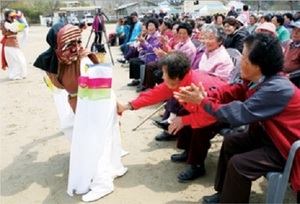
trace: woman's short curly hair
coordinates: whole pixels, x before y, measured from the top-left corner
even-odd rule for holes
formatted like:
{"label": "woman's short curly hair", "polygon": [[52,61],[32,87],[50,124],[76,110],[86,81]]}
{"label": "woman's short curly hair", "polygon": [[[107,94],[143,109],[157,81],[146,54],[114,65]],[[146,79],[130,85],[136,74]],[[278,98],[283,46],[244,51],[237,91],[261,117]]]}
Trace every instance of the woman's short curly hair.
{"label": "woman's short curly hair", "polygon": [[226,17],[224,21],[223,20],[223,25],[225,25],[227,23],[232,26],[237,27],[238,27],[238,24],[235,18],[231,17]]}
{"label": "woman's short curly hair", "polygon": [[220,26],[214,24],[210,24],[204,27],[204,32],[207,33],[214,33],[216,37],[218,42],[224,42],[225,38],[226,38],[226,34],[223,28]]}
{"label": "woman's short curly hair", "polygon": [[170,79],[174,79],[179,78],[177,79],[182,80],[187,73],[189,72],[191,64],[189,59],[187,55],[185,53],[178,51],[173,51],[166,55],[161,58],[159,62],[159,67],[164,67],[165,65],[167,73]]}
{"label": "woman's short curly hair", "polygon": [[183,22],[184,23],[180,23],[177,29],[177,31],[178,33],[180,29],[185,29],[190,37],[192,34],[193,29],[189,23]]}
{"label": "woman's short curly hair", "polygon": [[157,19],[155,18],[149,18],[146,22],[146,27],[148,30],[148,26],[151,22],[152,23],[155,25],[156,31],[159,27],[159,23]]}
{"label": "woman's short curly hair", "polygon": [[247,47],[248,51],[248,58],[251,63],[260,67],[261,71],[264,76],[271,76],[277,73],[283,69],[284,63],[284,58],[281,44],[278,38],[271,35],[267,33],[258,33],[248,36],[244,41],[245,47]]}

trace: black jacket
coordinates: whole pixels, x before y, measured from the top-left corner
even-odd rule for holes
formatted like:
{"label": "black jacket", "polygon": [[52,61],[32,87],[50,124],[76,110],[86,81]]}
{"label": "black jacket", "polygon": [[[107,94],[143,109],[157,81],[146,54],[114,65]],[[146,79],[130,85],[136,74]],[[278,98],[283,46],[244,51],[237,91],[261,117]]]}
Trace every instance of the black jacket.
{"label": "black jacket", "polygon": [[223,44],[225,48],[233,48],[238,50],[242,53],[243,46],[243,42],[246,37],[249,36],[249,33],[245,27],[244,26],[238,29],[232,34],[227,36]]}

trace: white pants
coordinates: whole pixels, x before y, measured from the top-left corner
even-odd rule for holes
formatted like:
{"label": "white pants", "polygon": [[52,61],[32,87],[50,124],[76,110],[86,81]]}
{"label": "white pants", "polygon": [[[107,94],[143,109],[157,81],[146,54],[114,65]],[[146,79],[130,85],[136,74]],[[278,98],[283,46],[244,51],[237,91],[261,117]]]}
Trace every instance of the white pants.
{"label": "white pants", "polygon": [[11,79],[21,79],[27,77],[27,67],[25,58],[23,54],[19,48],[5,46],[4,48],[5,56],[8,65],[9,77]]}

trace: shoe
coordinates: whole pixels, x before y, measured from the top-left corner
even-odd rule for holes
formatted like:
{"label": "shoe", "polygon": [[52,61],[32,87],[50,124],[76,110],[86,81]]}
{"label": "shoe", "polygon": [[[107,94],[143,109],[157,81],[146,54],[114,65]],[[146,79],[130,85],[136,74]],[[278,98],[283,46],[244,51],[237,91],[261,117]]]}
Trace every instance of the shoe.
{"label": "shoe", "polygon": [[123,57],[122,59],[117,59],[118,62],[124,64],[126,63],[126,61]]}
{"label": "shoe", "polygon": [[163,133],[158,134],[155,138],[156,141],[171,141],[176,140],[177,137],[174,135],[172,135],[168,133],[165,131],[161,132]]}
{"label": "shoe", "polygon": [[188,157],[188,153],[185,149],[183,152],[179,154],[175,154],[171,155],[171,161],[176,162],[186,162]]}
{"label": "shoe", "polygon": [[132,82],[127,84],[127,86],[136,86],[140,84],[140,81],[138,79],[134,79]]}
{"label": "shoe", "polygon": [[191,165],[191,166],[179,174],[178,177],[177,176],[179,182],[188,182],[194,180],[199,177],[205,175],[205,167],[201,165],[202,166],[195,165]]}
{"label": "shoe", "polygon": [[19,80],[23,79],[23,77],[19,76],[17,76],[12,79],[14,80]]}
{"label": "shoe", "polygon": [[221,193],[218,192],[214,194],[209,196],[203,196],[202,199],[204,202],[205,203],[219,203],[220,199]]}
{"label": "shoe", "polygon": [[88,202],[95,201],[113,192],[113,190],[108,189],[102,192],[98,192],[92,191],[92,190],[87,193],[86,194],[82,196],[82,201],[84,202]]}
{"label": "shoe", "polygon": [[167,120],[157,121],[158,120],[153,120],[153,124],[162,129],[168,131],[168,126],[169,128],[170,122],[169,124]]}

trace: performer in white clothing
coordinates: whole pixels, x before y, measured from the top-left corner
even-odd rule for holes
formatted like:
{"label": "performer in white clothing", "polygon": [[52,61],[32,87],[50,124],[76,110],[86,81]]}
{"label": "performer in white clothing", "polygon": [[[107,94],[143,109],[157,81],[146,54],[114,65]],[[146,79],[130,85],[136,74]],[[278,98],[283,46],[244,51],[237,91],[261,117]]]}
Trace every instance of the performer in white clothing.
{"label": "performer in white clothing", "polygon": [[15,80],[19,80],[27,77],[27,67],[25,58],[23,54],[20,49],[19,43],[17,37],[18,32],[24,30],[25,26],[25,24],[23,24],[14,19],[18,16],[16,12],[12,10],[7,10],[4,12],[5,20],[2,24],[1,29],[2,27],[2,33],[3,37],[1,41],[2,45],[2,57],[1,55],[2,63],[2,69],[5,70],[8,68],[9,74],[9,79]]}
{"label": "performer in white clothing", "polygon": [[[117,113],[116,98],[112,90],[112,68],[98,63],[94,54],[83,48],[81,44],[81,33],[80,29],[67,23],[66,25],[54,25],[50,30],[47,36],[47,40],[51,47],[39,56],[33,65],[46,71],[53,84],[58,88],[66,89],[69,95],[69,103],[75,114],[75,118],[71,145],[68,187],[67,193],[72,197],[74,193],[79,194],[84,194],[81,199],[86,202],[96,200],[110,193],[114,190],[113,182],[115,177],[124,175],[128,169],[121,164],[121,146],[119,124]],[[55,61],[52,56],[59,60],[55,68]]]}

